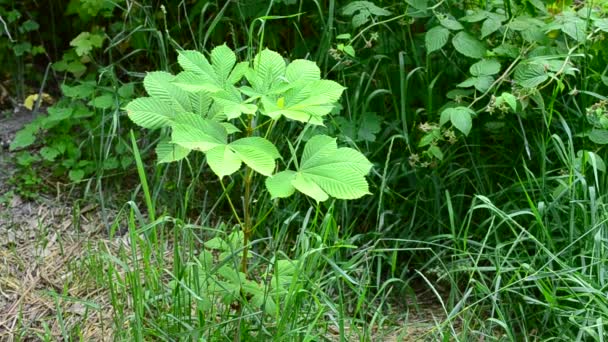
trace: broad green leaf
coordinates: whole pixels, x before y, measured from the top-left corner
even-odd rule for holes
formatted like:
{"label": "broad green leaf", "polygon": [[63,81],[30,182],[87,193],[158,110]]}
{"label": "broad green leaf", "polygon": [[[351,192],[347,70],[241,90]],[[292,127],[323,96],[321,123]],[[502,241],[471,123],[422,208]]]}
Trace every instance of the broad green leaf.
{"label": "broad green leaf", "polygon": [[89,32],[81,32],[79,35],[70,41],[70,46],[73,46],[77,55],[82,56],[89,54],[94,48],[100,48],[103,44],[104,36],[100,34],[92,34]]}
{"label": "broad green leaf", "polygon": [[427,31],[425,35],[425,45],[428,53],[430,53],[441,49],[447,43],[449,38],[450,32],[449,30],[441,26],[436,26]]}
{"label": "broad green leaf", "polygon": [[483,75],[485,76],[473,77],[469,78],[456,86],[466,88],[471,87],[475,87],[478,91],[483,92],[487,91],[490,88],[494,81],[494,78],[491,76],[487,76]]}
{"label": "broad green leaf", "polygon": [[498,30],[502,25],[501,21],[500,20],[496,18],[491,17],[489,18],[483,22],[481,29],[481,39],[485,38]]}
{"label": "broad green leaf", "polygon": [[493,59],[482,59],[471,66],[469,70],[473,76],[491,76],[499,73],[501,68],[500,64],[497,60]]}
{"label": "broad green leaf", "polygon": [[298,84],[299,82],[316,81],[321,79],[321,73],[319,68],[315,62],[301,59],[298,59],[293,61],[286,67],[285,76],[290,84]]}
{"label": "broad green leaf", "polygon": [[69,179],[74,182],[77,182],[83,179],[85,174],[85,172],[81,169],[72,169],[74,170],[70,170],[68,174]]}
{"label": "broad green leaf", "polygon": [[443,154],[443,153],[439,147],[435,145],[431,145],[428,150],[431,155],[432,155],[439,160],[443,160],[444,155]]}
{"label": "broad green leaf", "polygon": [[139,126],[150,129],[156,129],[167,126],[170,124],[172,118],[174,117],[172,108],[167,104],[155,98],[149,97],[142,97],[134,100],[127,104],[125,108],[130,119]]}
{"label": "broad green leaf", "polygon": [[270,176],[275,168],[275,159],[279,159],[280,155],[275,146],[269,141],[260,137],[246,137],[230,143],[229,148],[235,153],[237,157],[254,170],[259,173],[266,176]]}
{"label": "broad green leaf", "polygon": [[450,114],[450,120],[455,128],[462,132],[464,135],[468,135],[472,127],[472,119],[470,111],[462,110],[456,110]]}
{"label": "broad green leaf", "polygon": [[197,150],[205,152],[217,146],[227,144],[227,134],[226,130],[221,124],[190,113],[185,113],[176,117],[172,126],[172,143],[176,144],[190,150]]}
{"label": "broad green leaf", "polygon": [[268,189],[272,197],[286,197],[293,193],[294,188],[318,201],[324,201],[330,196],[341,199],[357,199],[369,193],[368,186],[365,177],[373,165],[359,152],[350,148],[337,148],[336,139],[323,135],[318,135],[311,138],[305,145],[298,171],[283,172],[269,178],[266,183]]}
{"label": "broad green leaf", "polygon": [[114,100],[114,96],[110,94],[107,94],[96,97],[90,101],[89,101],[88,105],[101,109],[106,109],[110,108],[114,105],[115,101]]}
{"label": "broad green leaf", "polygon": [[247,62],[238,62],[230,74],[227,80],[229,85],[230,84],[235,84],[241,80],[249,69],[249,63]]}
{"label": "broad green leaf", "polygon": [[246,76],[249,82],[256,91],[260,93],[265,93],[277,82],[281,81],[281,77],[285,75],[286,67],[284,58],[276,52],[266,49],[255,55],[253,63],[253,69],[250,69]]}
{"label": "broad green leaf", "polygon": [[50,147],[46,146],[42,148],[39,153],[45,160],[50,161],[54,161],[56,158],[60,153],[57,149]]}
{"label": "broad green leaf", "polygon": [[242,163],[240,158],[238,156],[228,145],[219,145],[207,151],[206,154],[207,162],[212,170],[218,177],[222,178],[232,174],[240,169]]}
{"label": "broad green leaf", "polygon": [[484,44],[479,41],[478,39],[466,32],[462,31],[456,34],[452,40],[452,43],[455,49],[460,53],[468,57],[479,59],[483,58],[486,52],[486,48]]}
{"label": "broad green leaf", "polygon": [[465,136],[469,134],[472,127],[472,116],[474,113],[472,110],[466,107],[460,106],[461,107],[448,108],[443,111],[441,115],[442,120],[441,121],[442,123],[446,123],[448,117],[453,126],[465,135]]}
{"label": "broad green leaf", "polygon": [[440,24],[446,28],[453,31],[456,31],[464,29],[463,25],[461,23],[454,19],[446,16],[440,16],[439,19]]}
{"label": "broad green leaf", "polygon": [[201,76],[209,82],[214,83],[219,86],[219,82],[216,78],[215,71],[209,62],[203,54],[197,51],[191,50],[187,50],[183,51],[179,51],[178,62],[185,71],[194,73]]}
{"label": "broad green leaf", "polygon": [[343,15],[352,16],[352,24],[354,28],[361,26],[368,22],[372,16],[387,16],[392,14],[391,12],[380,7],[369,1],[354,1],[343,7],[341,11]]}
{"label": "broad green leaf", "polygon": [[205,90],[200,92],[194,92],[189,94],[190,101],[192,109],[192,112],[206,118],[211,118],[214,116],[210,112],[211,108],[212,100],[211,96]]}
{"label": "broad green leaf", "polygon": [[490,13],[480,9],[475,9],[473,12],[459,19],[464,22],[474,23],[482,21],[488,18]]}
{"label": "broad green leaf", "polygon": [[329,196],[316,182],[300,173],[296,173],[294,179],[290,182],[297,190],[308,196],[314,198],[318,203],[327,200]]}
{"label": "broad green leaf", "polygon": [[9,148],[10,152],[18,149],[27,147],[31,145],[37,140],[35,135],[39,128],[40,127],[35,127],[31,125],[27,125],[15,134],[15,136],[11,142]]}
{"label": "broad green leaf", "polygon": [[547,71],[543,65],[539,63],[520,63],[515,69],[514,74],[514,78],[516,82],[525,88],[534,88],[538,86],[550,78]]}
{"label": "broad green leaf", "polygon": [[218,79],[221,83],[221,87],[223,88],[231,73],[236,63],[236,54],[229,48],[225,44],[214,48],[211,53],[211,60],[212,66]]}
{"label": "broad green leaf", "polygon": [[267,188],[272,198],[286,198],[291,196],[296,190],[292,183],[295,178],[296,172],[291,170],[285,170],[287,171],[282,171],[272,176],[267,178],[265,182]]}
{"label": "broad green leaf", "polygon": [[157,156],[157,163],[169,163],[181,160],[185,158],[190,152],[190,150],[178,145],[172,143],[167,139],[159,142],[156,147],[155,151]]}
{"label": "broad green leaf", "polygon": [[202,75],[197,74],[193,72],[184,71],[176,75],[172,82],[175,86],[188,92],[201,92],[201,91],[213,93],[222,90],[222,87],[218,83],[214,81],[210,81],[209,79]]}
{"label": "broad green leaf", "polygon": [[499,99],[507,103],[511,109],[515,112],[517,111],[517,105],[518,101],[516,97],[510,93],[506,92],[503,92],[497,100],[497,104],[499,100]]}
{"label": "broad green leaf", "polygon": [[271,96],[263,96],[262,101],[263,109],[262,113],[274,119],[276,119],[282,115],[290,119],[306,123],[310,123],[316,125],[323,125],[323,116],[330,113],[341,96],[344,88],[334,81],[326,80],[319,80],[304,83],[299,81],[300,86],[288,90],[283,94]]}
{"label": "broad green leaf", "polygon": [[584,42],[586,39],[586,21],[579,17],[575,14],[566,12],[563,22],[560,26],[561,30],[567,35],[578,42]]}
{"label": "broad green leaf", "polygon": [[239,92],[235,88],[230,90],[222,90],[212,95],[212,97],[216,103],[220,106],[222,114],[226,116],[227,119],[234,119],[239,117],[243,114],[254,114],[257,110],[257,106],[253,104],[244,102]]}
{"label": "broad green leaf", "polygon": [[144,79],[144,86],[147,92],[150,96],[170,105],[173,110],[177,113],[190,112],[192,111],[188,94],[187,92],[173,84],[174,76],[166,72],[157,71],[148,73]]}
{"label": "broad green leaf", "polygon": [[608,144],[608,130],[594,128],[589,134],[589,139],[593,142],[597,144],[604,145]]}

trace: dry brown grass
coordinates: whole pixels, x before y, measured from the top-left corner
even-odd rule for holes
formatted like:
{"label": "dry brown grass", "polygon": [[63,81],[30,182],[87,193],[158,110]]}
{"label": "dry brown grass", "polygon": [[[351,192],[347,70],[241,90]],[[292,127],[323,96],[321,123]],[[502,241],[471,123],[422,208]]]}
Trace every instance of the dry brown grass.
{"label": "dry brown grass", "polygon": [[38,340],[43,335],[55,340],[62,340],[62,330],[70,332],[79,331],[78,336],[88,341],[101,341],[110,340],[112,335],[112,309],[108,301],[109,297],[105,289],[96,287],[94,281],[81,268],[91,250],[91,246],[105,246],[112,250],[121,242],[108,240],[94,210],[83,210],[80,214],[78,227],[73,226],[73,208],[42,200],[38,203],[23,203],[18,197],[14,197],[11,204],[0,209],[0,303],[0,341],[27,340]]}

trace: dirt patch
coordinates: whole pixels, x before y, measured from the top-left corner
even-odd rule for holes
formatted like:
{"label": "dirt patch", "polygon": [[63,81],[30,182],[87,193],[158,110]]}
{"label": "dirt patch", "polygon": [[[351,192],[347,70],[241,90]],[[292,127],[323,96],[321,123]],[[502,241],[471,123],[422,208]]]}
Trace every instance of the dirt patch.
{"label": "dirt patch", "polygon": [[100,220],[93,211],[79,213],[77,221],[81,223],[77,228],[74,224],[74,213],[72,208],[45,200],[25,203],[18,196],[14,196],[11,204],[0,209],[0,284],[0,341],[27,340],[38,340],[43,337],[58,340],[65,338],[64,331],[78,331],[79,337],[89,341],[101,341],[110,340],[112,325],[112,312],[107,293],[102,289],[97,288],[92,280],[87,278],[87,272],[78,269],[91,252],[91,246],[100,243],[113,243],[104,239],[105,229],[99,224]]}

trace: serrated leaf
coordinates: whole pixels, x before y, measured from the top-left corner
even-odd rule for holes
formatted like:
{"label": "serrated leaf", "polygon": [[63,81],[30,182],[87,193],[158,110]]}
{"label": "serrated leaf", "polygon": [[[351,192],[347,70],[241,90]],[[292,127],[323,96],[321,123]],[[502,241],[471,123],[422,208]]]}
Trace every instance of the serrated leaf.
{"label": "serrated leaf", "polygon": [[425,45],[428,53],[430,53],[441,49],[447,43],[449,38],[450,32],[449,30],[445,28],[440,26],[436,26],[427,31],[425,35]]}
{"label": "serrated leaf", "polygon": [[480,76],[474,78],[475,83],[474,84],[475,89],[476,89],[481,92],[484,92],[488,90],[492,85],[495,79],[491,76]]}
{"label": "serrated leaf", "polygon": [[274,145],[269,141],[260,137],[247,137],[235,141],[229,144],[230,149],[235,153],[237,157],[254,170],[259,173],[266,176],[270,176],[274,170],[275,166],[275,159],[280,159],[280,154]]}
{"label": "serrated leaf", "polygon": [[15,134],[15,136],[11,142],[9,148],[10,151],[14,151],[14,150],[27,147],[33,144],[36,140],[35,132],[39,129],[28,125],[27,125]]}
{"label": "serrated leaf", "polygon": [[463,88],[467,88],[475,86],[476,82],[477,81],[475,77],[471,77],[458,84],[457,83],[457,87]]}
{"label": "serrated leaf", "polygon": [[588,136],[591,141],[597,144],[603,145],[608,144],[608,130],[594,128],[589,134]]}
{"label": "serrated leaf", "polygon": [[190,103],[189,96],[187,92],[172,83],[176,77],[166,72],[157,71],[153,72],[149,72],[144,79],[144,87],[149,95],[171,106],[171,107],[176,113],[191,112],[192,110]]}
{"label": "serrated leaf", "polygon": [[240,157],[227,145],[219,145],[207,151],[206,154],[207,162],[212,170],[218,177],[222,178],[232,174],[240,169],[242,163]]}
{"label": "serrated leaf", "polygon": [[305,145],[298,171],[280,173],[280,177],[271,177],[271,181],[267,181],[267,186],[273,197],[284,197],[293,192],[292,187],[319,201],[324,201],[330,196],[341,199],[354,199],[369,194],[367,182],[365,177],[373,165],[359,152],[350,148],[337,148],[336,139],[323,135],[318,135],[311,138]]}
{"label": "serrated leaf", "polygon": [[88,105],[101,109],[108,109],[110,108],[115,104],[113,95],[109,94],[99,96],[89,101]]}
{"label": "serrated leaf", "polygon": [[472,58],[479,59],[483,58],[486,52],[486,48],[484,44],[479,41],[478,39],[466,32],[462,31],[456,34],[452,40],[452,43],[455,49],[460,53],[468,57]]}
{"label": "serrated leaf", "polygon": [[232,89],[234,91],[222,90],[212,95],[212,97],[217,104],[221,107],[221,113],[228,119],[234,119],[239,117],[243,114],[255,114],[257,110],[257,106],[250,103],[246,103],[242,100],[241,96],[236,89]]}
{"label": "serrated leaf", "polygon": [[82,180],[84,177],[85,173],[83,170],[79,169],[74,169],[69,171],[68,176],[71,181],[76,182]]}
{"label": "serrated leaf", "polygon": [[220,124],[211,120],[202,118],[194,114],[185,113],[176,117],[172,125],[172,143],[176,144],[190,150],[197,150],[205,152],[217,146],[227,144],[227,133],[225,128]]}
{"label": "serrated leaf", "polygon": [[470,113],[466,111],[459,110],[453,112],[450,116],[450,120],[456,129],[462,132],[465,136],[469,134],[472,127],[472,119]]}
{"label": "serrated leaf", "polygon": [[278,173],[272,176],[267,178],[265,182],[267,188],[272,198],[286,198],[292,196],[296,189],[291,182],[295,179],[296,171],[287,170]]}
{"label": "serrated leaf", "polygon": [[498,30],[499,30],[502,25],[501,21],[500,20],[496,18],[490,17],[483,22],[481,29],[481,39],[485,38]]}
{"label": "serrated leaf", "polygon": [[518,111],[517,110],[517,103],[518,101],[516,97],[510,93],[504,92],[500,95],[500,98],[505,101],[514,112]]}
{"label": "serrated leaf", "polygon": [[266,49],[255,55],[253,63],[253,68],[246,75],[249,82],[258,93],[266,93],[276,82],[281,81],[281,77],[285,75],[286,67],[285,61],[281,55],[274,51]]}
{"label": "serrated leaf", "polygon": [[313,198],[318,202],[326,201],[329,197],[329,196],[316,182],[300,173],[297,173],[291,183],[297,190],[306,195]]}
{"label": "serrated leaf", "polygon": [[439,160],[443,160],[444,155],[443,154],[443,153],[439,147],[435,145],[431,145],[428,150],[431,155],[432,155]]}
{"label": "serrated leaf", "polygon": [[319,80],[308,82],[299,82],[299,86],[287,90],[284,94],[271,96],[264,96],[262,99],[263,109],[262,113],[274,119],[276,119],[282,115],[290,119],[306,123],[310,123],[316,125],[323,125],[323,116],[330,113],[341,96],[344,88],[334,81],[326,80]]}
{"label": "serrated leaf", "polygon": [[82,56],[89,54],[94,48],[98,48],[102,46],[104,38],[104,36],[100,34],[92,34],[89,32],[81,32],[79,35],[70,41],[70,46],[73,46],[77,55]]}
{"label": "serrated leaf", "polygon": [[171,143],[168,139],[162,141],[158,143],[155,150],[157,157],[157,163],[169,163],[181,160],[185,158],[190,152],[190,150],[178,145]]}
{"label": "serrated leaf", "polygon": [[215,76],[215,71],[205,56],[201,53],[197,51],[191,50],[186,50],[184,51],[179,51],[178,58],[178,62],[182,68],[186,71],[202,76],[210,82],[220,83]]}
{"label": "serrated leaf", "polygon": [[538,63],[520,63],[515,69],[514,74],[514,78],[516,82],[525,88],[534,88],[546,81],[549,77],[547,71],[543,65]]}
{"label": "serrated leaf", "polygon": [[142,97],[134,100],[127,104],[125,108],[130,119],[136,124],[142,127],[150,129],[156,129],[170,125],[173,114],[173,110],[169,105],[155,98],[149,97]]}
{"label": "serrated leaf", "polygon": [[217,77],[221,84],[220,84],[222,88],[225,87],[225,83],[228,79],[236,63],[236,54],[229,48],[225,44],[214,48],[211,53],[211,60],[212,66]]}
{"label": "serrated leaf", "polygon": [[191,72],[187,71],[183,71],[176,75],[172,82],[175,86],[188,92],[208,92],[213,93],[222,90],[222,87],[215,82],[213,82],[201,75]]}
{"label": "serrated leaf", "polygon": [[449,116],[449,120],[452,124],[452,125],[466,136],[469,134],[472,127],[472,116],[474,113],[472,110],[466,107],[460,106],[461,107],[448,108],[443,111],[441,115],[442,118],[445,118]]}
{"label": "serrated leaf", "polygon": [[482,59],[471,66],[469,70],[473,76],[491,76],[499,73],[501,68],[500,64],[497,60],[493,59]]}
{"label": "serrated leaf", "polygon": [[356,28],[368,22],[371,18],[371,16],[387,16],[393,14],[389,11],[379,7],[373,3],[369,1],[354,1],[343,7],[341,11],[343,15],[349,16],[353,16],[352,20],[352,24],[354,28]]}
{"label": "serrated leaf", "polygon": [[456,31],[464,29],[464,27],[461,23],[454,19],[449,17],[443,17],[443,16],[439,18],[439,20],[440,24],[446,28],[453,31]]}
{"label": "serrated leaf", "polygon": [[57,149],[51,147],[45,146],[39,152],[42,157],[43,158],[48,161],[54,161],[56,158],[60,153]]}

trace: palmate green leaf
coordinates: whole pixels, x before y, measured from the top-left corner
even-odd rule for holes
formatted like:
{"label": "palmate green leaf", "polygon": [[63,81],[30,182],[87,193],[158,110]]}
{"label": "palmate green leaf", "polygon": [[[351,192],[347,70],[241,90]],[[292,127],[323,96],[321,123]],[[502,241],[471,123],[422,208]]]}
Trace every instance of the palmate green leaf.
{"label": "palmate green leaf", "polygon": [[189,154],[191,150],[170,142],[168,138],[160,141],[157,145],[155,150],[157,157],[157,163],[169,163],[181,160],[185,158]]}
{"label": "palmate green leaf", "polygon": [[142,127],[150,129],[157,129],[162,127],[169,126],[174,115],[174,110],[166,103],[156,98],[150,97],[142,97],[134,100],[127,104],[125,108],[130,119],[136,124]]}
{"label": "palmate green leaf", "polygon": [[323,125],[323,117],[331,112],[342,93],[344,88],[335,82],[320,79],[320,70],[314,62],[303,60],[295,60],[287,66],[281,56],[274,52],[265,50],[256,56],[253,68],[248,71],[246,76],[252,87],[241,87],[241,92],[247,95],[250,99],[260,99],[261,105],[260,112],[274,119],[278,119],[282,115],[290,119],[318,125]]}
{"label": "palmate green leaf", "polygon": [[204,118],[192,113],[184,113],[176,117],[172,123],[172,140],[171,142],[187,149],[205,152],[215,147],[227,144],[227,131],[220,123]]}
{"label": "palmate green leaf", "polygon": [[291,89],[284,94],[284,97],[277,97],[275,102],[266,97],[261,100],[264,107],[263,114],[267,115],[275,119],[282,115],[290,119],[306,123],[310,123],[316,125],[323,125],[323,116],[330,113],[341,96],[344,88],[334,81],[326,80],[321,80],[310,82],[303,87]]}
{"label": "palmate green leaf", "polygon": [[281,157],[275,146],[269,141],[260,137],[246,137],[232,142],[229,146],[238,157],[242,161],[254,170],[259,173],[266,176],[270,176],[275,168],[275,160]]}
{"label": "palmate green leaf", "polygon": [[274,145],[266,139],[259,137],[247,137],[235,141],[229,144],[220,144],[206,151],[207,161],[213,172],[220,178],[233,174],[240,169],[243,162],[253,170],[265,176],[270,176],[274,170],[275,166],[275,160],[281,157]]}
{"label": "palmate green leaf", "polygon": [[439,50],[444,47],[447,42],[449,38],[450,32],[449,30],[441,26],[437,26],[428,30],[425,35],[425,45],[428,53],[430,53]]}
{"label": "palmate green leaf", "polygon": [[282,82],[281,78],[285,75],[286,67],[285,61],[281,55],[274,51],[266,49],[255,55],[253,63],[253,68],[248,70],[245,76],[255,91],[261,94],[267,93],[277,82]]}
{"label": "palmate green leaf", "polygon": [[206,154],[207,162],[212,170],[218,177],[222,178],[232,174],[239,170],[242,164],[241,160],[231,148],[227,145],[219,145],[207,151]]}
{"label": "palmate green leaf", "polygon": [[253,104],[243,102],[242,98],[239,92],[235,89],[223,90],[216,93],[212,96],[214,100],[220,107],[220,112],[228,119],[234,119],[239,117],[243,114],[254,114],[257,110],[257,106]]}
{"label": "palmate green leaf", "polygon": [[311,138],[304,147],[299,169],[296,171],[286,170],[266,179],[267,188],[273,198],[282,197],[287,197],[294,193],[296,189],[318,201],[324,201],[330,196],[341,199],[357,199],[369,193],[368,186],[365,177],[370,170],[372,165],[360,152],[350,148],[337,148],[336,139],[325,135],[318,135]]}
{"label": "palmate green leaf", "polygon": [[144,87],[149,95],[153,98],[155,98],[169,105],[176,113],[191,112],[192,110],[188,93],[182,89],[181,89],[172,83],[175,77],[175,76],[165,72],[157,71],[148,73],[144,79]]}

